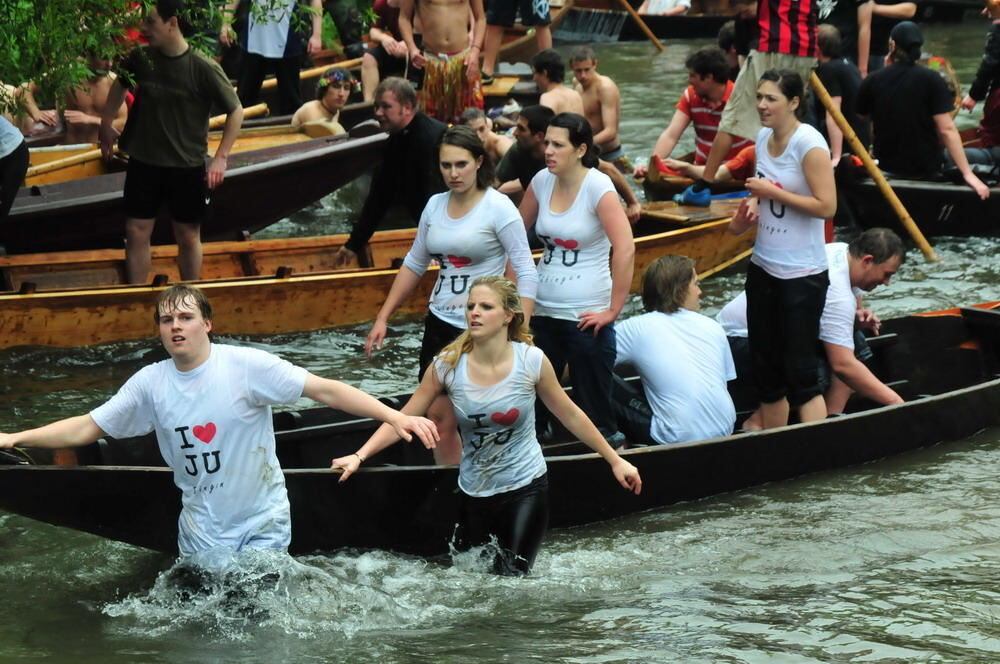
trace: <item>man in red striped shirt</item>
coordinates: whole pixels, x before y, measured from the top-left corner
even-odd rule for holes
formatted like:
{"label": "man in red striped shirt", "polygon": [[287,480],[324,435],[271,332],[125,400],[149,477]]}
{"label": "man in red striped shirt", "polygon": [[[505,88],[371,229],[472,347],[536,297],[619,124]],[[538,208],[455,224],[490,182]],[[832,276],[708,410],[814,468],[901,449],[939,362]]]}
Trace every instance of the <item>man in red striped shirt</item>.
{"label": "man in red striped shirt", "polygon": [[[717,47],[705,47],[688,56],[686,63],[689,85],[682,94],[670,123],[657,140],[651,158],[668,159],[677,143],[688,126],[693,123],[695,134],[695,150],[694,165],[704,165],[716,136],[723,111],[735,85],[729,79],[729,63],[725,53]],[[753,141],[741,139],[734,142],[725,159],[731,158]],[[647,172],[647,166],[637,166],[634,173],[635,177],[644,177]]]}
{"label": "man in red striped shirt", "polygon": [[705,164],[703,178],[683,192],[686,199],[696,200],[703,197],[707,206],[709,182],[713,181],[719,167],[737,139],[754,140],[760,128],[756,107],[756,89],[761,76],[766,70],[787,68],[796,71],[808,82],[809,76],[817,61],[817,8],[820,0],[759,0],[757,10],[759,36],[742,67],[720,121],[717,135]]}

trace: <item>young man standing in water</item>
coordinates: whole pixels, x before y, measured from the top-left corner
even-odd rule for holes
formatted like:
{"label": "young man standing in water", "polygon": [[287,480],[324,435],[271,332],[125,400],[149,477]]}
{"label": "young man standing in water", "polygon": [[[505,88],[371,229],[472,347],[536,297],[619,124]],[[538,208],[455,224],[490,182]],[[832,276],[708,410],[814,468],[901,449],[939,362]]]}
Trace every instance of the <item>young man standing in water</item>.
{"label": "young man standing in water", "polygon": [[271,404],[295,402],[302,395],[362,417],[370,417],[390,424],[400,436],[409,441],[414,434],[426,443],[438,439],[433,423],[423,418],[403,415],[354,387],[318,376],[262,350],[210,343],[209,333],[213,327],[211,305],[201,290],[177,284],[160,293],[154,313],[160,339],[170,358],[148,366],[133,375],[111,400],[87,414],[12,434],[0,434],[0,448],[23,446],[56,448],[85,445],[107,435],[123,438],[155,431],[162,458],[173,469],[174,482],[183,493],[177,546],[183,557],[211,550],[272,549],[286,551],[291,539],[290,509],[282,471],[276,456]]}

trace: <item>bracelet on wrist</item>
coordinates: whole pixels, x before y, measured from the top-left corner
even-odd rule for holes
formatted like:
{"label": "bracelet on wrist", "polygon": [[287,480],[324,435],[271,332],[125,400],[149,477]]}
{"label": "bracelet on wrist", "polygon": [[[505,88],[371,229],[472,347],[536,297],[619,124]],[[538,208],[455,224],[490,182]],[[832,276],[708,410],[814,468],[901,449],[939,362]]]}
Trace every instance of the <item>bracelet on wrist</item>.
{"label": "bracelet on wrist", "polygon": [[358,457],[360,461],[362,464],[366,461],[365,457],[356,452],[351,455]]}

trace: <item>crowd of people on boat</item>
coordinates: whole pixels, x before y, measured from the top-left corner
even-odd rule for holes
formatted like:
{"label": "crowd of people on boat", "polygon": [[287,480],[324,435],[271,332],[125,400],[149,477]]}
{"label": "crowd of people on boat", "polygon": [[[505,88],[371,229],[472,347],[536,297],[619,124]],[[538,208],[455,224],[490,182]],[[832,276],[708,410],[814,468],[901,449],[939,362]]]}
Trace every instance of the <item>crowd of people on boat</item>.
{"label": "crowd of people on boat", "polygon": [[[903,401],[868,368],[866,334],[878,335],[881,320],[862,303],[862,294],[889,282],[905,258],[905,245],[890,229],[872,228],[847,243],[830,243],[824,229],[837,210],[834,158],[849,151],[837,123],[804,121],[812,109],[806,86],[819,58],[819,74],[845,117],[873,119],[876,154],[887,169],[906,174],[943,162],[943,146],[969,186],[985,198],[990,192],[971,170],[950,118],[951,104],[939,75],[917,64],[922,37],[916,24],[902,20],[889,30],[885,68],[870,60],[872,0],[835,9],[839,28],[819,26],[820,3],[759,0],[737,77],[730,81],[731,62],[722,48],[701,49],[688,57],[689,83],[646,171],[675,168],[696,178],[681,202],[706,205],[719,175],[743,176],[747,193],[728,225],[732,233],[757,232],[743,292],[714,319],[701,315],[697,265],[687,256],[663,256],[650,263],[641,278],[643,314],[621,321],[634,278],[637,201],[621,171],[630,172],[618,136],[620,93],[589,47],[577,48],[568,60],[577,85],[565,85],[566,66],[558,52],[542,47],[531,62],[541,102],[520,110],[511,141],[495,135],[481,107],[479,51],[485,39],[484,75],[491,74],[491,30],[512,20],[514,3],[496,2],[484,13],[480,0],[402,0],[397,24],[410,64],[426,70],[421,91],[402,76],[383,77],[371,92],[376,120],[389,135],[360,216],[335,261],[342,266],[366,263],[365,247],[394,202],[417,224],[416,236],[364,343],[368,357],[384,348],[392,316],[432,264],[438,267],[425,321],[418,365],[419,386],[400,412],[339,381],[320,378],[265,351],[211,343],[212,306],[198,288],[179,284],[159,293],[153,316],[169,358],[137,372],[110,401],[88,413],[28,431],[0,435],[0,447],[84,445],[104,436],[127,437],[153,432],[183,494],[178,550],[187,557],[216,549],[287,548],[291,535],[288,501],[275,449],[269,406],[304,397],[385,423],[355,452],[331,461],[345,482],[375,454],[400,439],[421,441],[441,464],[459,464],[462,546],[498,542],[491,569],[516,576],[530,571],[548,521],[546,466],[541,446],[561,425],[606,460],[616,482],[637,495],[643,487],[639,472],[619,451],[629,446],[668,445],[822,419],[843,412],[852,391],[883,406]],[[143,283],[149,269],[149,239],[158,208],[167,207],[178,239],[181,276],[193,281],[200,273],[199,224],[206,211],[205,191],[221,184],[248,98],[259,84],[256,68],[235,93],[219,64],[191,50],[182,32],[181,0],[158,0],[143,22],[147,44],[125,61],[109,85],[97,135],[110,154],[124,97],[131,88],[142,113],[130,113],[118,144],[130,154],[125,190],[129,278]],[[354,78],[347,69],[333,69],[322,80],[316,98],[295,111],[300,122],[337,120],[330,108],[345,102]],[[753,384],[759,409],[740,424],[727,385],[737,379]],[[213,105],[228,112],[222,141],[206,167],[207,119]],[[688,124],[698,134],[693,165],[670,158]],[[382,53],[371,54],[381,72],[403,47],[378,39]],[[0,147],[21,159],[21,142],[0,131]],[[632,367],[640,382],[619,380],[614,367]],[[992,31],[982,70],[997,59]],[[974,102],[991,87],[977,84],[969,94]],[[422,24],[423,46],[414,42],[414,20]],[[264,48],[260,58],[285,57]]]}

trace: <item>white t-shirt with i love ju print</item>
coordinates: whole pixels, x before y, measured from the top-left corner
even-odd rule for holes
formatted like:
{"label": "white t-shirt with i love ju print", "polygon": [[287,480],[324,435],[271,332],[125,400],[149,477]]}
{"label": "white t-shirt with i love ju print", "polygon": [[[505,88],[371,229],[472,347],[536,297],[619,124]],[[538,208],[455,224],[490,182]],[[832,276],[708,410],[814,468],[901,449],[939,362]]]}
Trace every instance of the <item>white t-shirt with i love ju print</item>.
{"label": "white t-shirt with i love ju print", "polygon": [[466,328],[465,307],[471,285],[480,276],[503,276],[509,258],[515,273],[520,297],[534,298],[537,290],[537,274],[521,216],[509,198],[492,188],[488,188],[479,202],[464,216],[452,219],[447,210],[451,192],[436,194],[429,199],[422,213],[414,243],[404,259],[404,266],[421,276],[434,258],[440,265],[437,282],[432,293],[429,308],[439,319],[459,329]]}
{"label": "white t-shirt with i love ju print", "polygon": [[438,379],[445,388],[452,402],[459,427],[463,448],[458,483],[462,492],[474,497],[485,497],[507,492],[526,486],[546,472],[546,464],[536,436],[534,411],[536,391],[544,356],[539,348],[519,342],[511,342],[514,354],[511,370],[503,380],[488,386],[477,385],[469,379],[467,369],[468,354],[463,354],[454,369],[436,358],[434,365]]}
{"label": "white t-shirt with i love ju print", "polygon": [[611,243],[597,214],[598,203],[605,194],[616,191],[610,178],[595,169],[589,169],[572,205],[563,213],[553,213],[550,207],[556,176],[543,168],[532,180],[531,184],[538,202],[539,210],[535,227],[536,234],[544,245],[543,255],[538,264],[538,290],[534,315],[567,320],[577,320],[581,314],[609,309],[611,302],[612,281],[609,262]]}
{"label": "white t-shirt with i love ju print", "polygon": [[182,492],[182,508],[179,520],[178,546],[182,556],[223,546],[236,551],[246,548],[286,549],[291,538],[290,511],[282,471],[277,460],[270,405],[296,401],[303,393],[307,371],[264,351],[251,348],[212,344],[209,360],[191,371],[181,373],[170,359],[149,365],[133,375],[110,400],[90,413],[95,422],[105,433],[118,438],[142,435],[155,430],[161,455],[173,471],[175,483]]}

